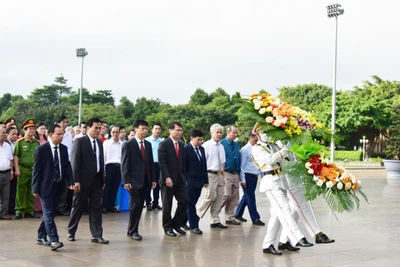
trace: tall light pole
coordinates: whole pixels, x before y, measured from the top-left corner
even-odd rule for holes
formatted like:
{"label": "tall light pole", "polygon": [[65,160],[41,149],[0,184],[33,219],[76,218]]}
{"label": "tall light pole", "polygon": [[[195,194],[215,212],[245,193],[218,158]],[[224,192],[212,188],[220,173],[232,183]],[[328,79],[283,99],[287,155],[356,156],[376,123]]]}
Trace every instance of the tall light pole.
{"label": "tall light pole", "polygon": [[363,138],[359,140],[360,144],[364,145],[363,146],[362,149],[363,157],[363,161],[366,161],[366,147],[369,141],[368,140],[367,138],[366,140],[366,136],[363,136]]}
{"label": "tall light pole", "polygon": [[338,26],[338,17],[344,13],[344,9],[342,8],[340,4],[335,4],[327,6],[327,12],[328,18],[330,18],[334,17],[336,22],[335,33],[334,54],[334,71],[333,80],[332,101],[332,120],[331,131],[332,135],[331,140],[331,153],[330,158],[332,162],[334,161],[335,141],[334,143],[335,129],[336,105],[336,87],[337,65],[337,48]]}
{"label": "tall light pole", "polygon": [[79,111],[78,124],[79,126],[81,122],[82,106],[82,99],[83,81],[83,71],[84,61],[84,57],[88,55],[88,53],[85,48],[77,48],[76,51],[77,57],[81,57],[82,59],[81,79],[80,95],[79,98]]}

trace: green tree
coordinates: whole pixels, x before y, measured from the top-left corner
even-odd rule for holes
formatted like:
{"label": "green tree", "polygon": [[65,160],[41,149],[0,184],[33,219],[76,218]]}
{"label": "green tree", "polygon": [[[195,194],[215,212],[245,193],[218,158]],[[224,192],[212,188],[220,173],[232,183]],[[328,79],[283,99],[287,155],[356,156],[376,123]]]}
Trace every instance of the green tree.
{"label": "green tree", "polygon": [[96,92],[91,95],[91,103],[97,103],[105,105],[109,105],[114,106],[114,98],[111,90],[97,90]]}
{"label": "green tree", "polygon": [[191,95],[190,99],[189,104],[196,105],[205,105],[211,102],[211,98],[203,89],[199,88]]}

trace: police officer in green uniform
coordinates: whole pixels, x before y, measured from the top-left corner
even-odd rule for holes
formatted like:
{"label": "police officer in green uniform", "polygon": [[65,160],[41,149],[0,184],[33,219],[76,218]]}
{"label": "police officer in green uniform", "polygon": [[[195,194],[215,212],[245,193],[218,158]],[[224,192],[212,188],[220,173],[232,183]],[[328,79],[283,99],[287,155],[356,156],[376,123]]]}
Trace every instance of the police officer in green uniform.
{"label": "police officer in green uniform", "polygon": [[34,154],[35,150],[40,144],[38,140],[34,139],[35,129],[35,123],[34,119],[28,119],[23,123],[22,127],[24,131],[25,136],[16,142],[14,150],[14,156],[15,172],[16,176],[19,176],[17,183],[16,206],[15,210],[16,214],[15,219],[21,219],[25,213],[25,218],[40,218],[40,216],[34,213],[34,198],[35,198],[32,194],[32,188],[31,184],[32,180],[32,169],[34,161]]}

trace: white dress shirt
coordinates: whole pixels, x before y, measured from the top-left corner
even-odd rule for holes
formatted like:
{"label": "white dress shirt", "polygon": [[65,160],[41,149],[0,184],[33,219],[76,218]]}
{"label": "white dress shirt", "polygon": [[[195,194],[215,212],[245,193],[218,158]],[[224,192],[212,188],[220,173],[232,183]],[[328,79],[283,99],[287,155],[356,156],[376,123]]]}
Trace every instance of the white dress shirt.
{"label": "white dress shirt", "polygon": [[72,143],[73,141],[71,133],[69,131],[65,131],[64,134],[63,139],[61,143],[65,145],[67,147],[69,160],[71,160]]}
{"label": "white dress shirt", "polygon": [[3,142],[3,145],[0,145],[0,171],[6,171],[11,169],[11,165],[10,161],[13,160],[13,155],[11,150],[11,146],[6,142]]}
{"label": "white dress shirt", "polygon": [[110,140],[106,140],[103,144],[104,156],[104,164],[106,165],[110,163],[116,163],[121,164],[121,155],[122,143],[124,143],[120,140],[119,139],[116,143],[113,139],[108,139]]}
{"label": "white dress shirt", "polygon": [[[58,158],[59,163],[60,177],[62,177],[61,168],[61,162],[60,149],[60,145],[57,145]],[[53,157],[53,161],[54,159],[54,151],[55,153],[54,147],[57,146],[53,144],[50,139],[48,139],[49,144],[50,144],[51,150]]]}
{"label": "white dress shirt", "polygon": [[207,165],[207,169],[213,171],[223,171],[226,158],[224,147],[212,139],[207,141],[203,144],[205,151]]}

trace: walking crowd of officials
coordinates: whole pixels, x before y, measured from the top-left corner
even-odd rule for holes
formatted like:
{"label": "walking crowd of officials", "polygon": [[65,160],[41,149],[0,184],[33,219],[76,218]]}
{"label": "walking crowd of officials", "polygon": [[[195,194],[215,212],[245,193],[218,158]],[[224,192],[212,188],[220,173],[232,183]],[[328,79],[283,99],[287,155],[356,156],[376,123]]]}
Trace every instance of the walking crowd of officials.
{"label": "walking crowd of officials", "polygon": [[[12,220],[11,215],[17,220],[25,218],[40,218],[39,211],[43,213],[38,232],[37,243],[55,250],[64,246],[59,239],[54,218],[57,215],[70,216],[67,239],[74,243],[81,216],[88,213],[92,243],[109,244],[109,240],[103,239],[102,214],[120,211],[116,205],[118,189],[121,183],[130,196],[127,236],[136,241],[143,240],[139,228],[142,211],[162,210],[162,226],[166,236],[186,235],[186,231],[199,235],[203,233],[198,222],[210,210],[211,228],[227,229],[229,225],[238,225],[247,221],[243,216],[246,206],[253,225],[264,226],[257,209],[255,193],[259,177],[261,177],[260,191],[265,192],[271,203],[271,214],[263,247],[263,253],[282,255],[274,246],[278,232],[282,228],[278,250],[298,251],[302,247],[312,246],[301,233],[297,224],[300,218],[316,243],[330,243],[335,242],[323,233],[302,193],[301,184],[290,184],[290,179],[279,172],[283,163],[294,159],[287,147],[279,142],[272,144],[262,130],[256,127],[249,133],[247,144],[241,149],[237,141],[238,129],[233,125],[227,125],[224,139],[224,126],[215,123],[210,127],[211,139],[203,143],[203,132],[196,129],[190,130],[190,142],[186,145],[182,142],[183,126],[178,122],[173,122],[168,126],[169,136],[165,139],[160,136],[162,127],[159,123],[152,125],[150,137],[148,123],[144,120],[136,120],[128,134],[123,126],[110,125],[97,118],[92,118],[76,127],[68,127],[68,117],[60,116],[56,122],[48,127],[43,123],[28,119],[22,124],[23,136],[19,136],[19,130],[13,118],[0,125],[0,220]],[[198,203],[203,187],[207,193],[202,202]],[[174,197],[177,203],[176,211],[172,212]],[[239,187],[243,188],[243,197],[239,199]],[[220,218],[222,208],[225,214]]]}

